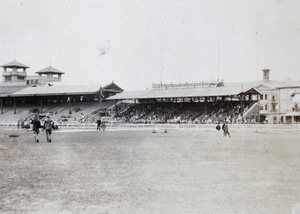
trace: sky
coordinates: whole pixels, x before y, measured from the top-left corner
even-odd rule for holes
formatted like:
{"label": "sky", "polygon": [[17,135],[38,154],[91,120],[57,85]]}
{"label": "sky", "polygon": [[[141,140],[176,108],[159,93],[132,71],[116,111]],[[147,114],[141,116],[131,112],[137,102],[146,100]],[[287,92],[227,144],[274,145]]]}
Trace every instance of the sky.
{"label": "sky", "polygon": [[30,67],[27,71],[27,75],[34,75],[38,71],[50,65],[65,73],[62,78],[65,83],[95,83],[104,84],[114,82],[125,90],[139,90],[151,88],[152,83],[168,83],[214,81],[218,79],[227,82],[248,82],[262,79],[262,69],[267,68],[271,69],[270,78],[274,80],[300,80],[300,0],[165,0],[22,0],[16,0],[12,1],[0,0],[0,65],[16,60]]}

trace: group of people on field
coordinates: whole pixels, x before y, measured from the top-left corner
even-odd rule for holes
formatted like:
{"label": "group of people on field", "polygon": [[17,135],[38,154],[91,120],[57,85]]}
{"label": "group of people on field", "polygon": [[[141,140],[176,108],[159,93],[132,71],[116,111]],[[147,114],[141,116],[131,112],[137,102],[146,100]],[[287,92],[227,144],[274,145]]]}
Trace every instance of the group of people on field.
{"label": "group of people on field", "polygon": [[39,118],[38,115],[35,115],[33,119],[32,119],[30,123],[32,124],[32,128],[34,137],[34,142],[39,143],[39,141],[38,136],[40,132],[40,128],[43,128],[45,131],[46,135],[46,139],[48,143],[51,142],[51,138],[52,130],[54,123],[50,117],[49,113],[45,115],[47,116],[46,117],[44,121],[44,125],[42,126]]}
{"label": "group of people on field", "polygon": [[227,134],[230,138],[231,137],[228,126],[228,122],[226,121],[225,120],[221,128],[220,123],[218,123],[216,127],[217,131],[221,131],[220,130],[222,127],[223,135],[223,136],[227,136]]}

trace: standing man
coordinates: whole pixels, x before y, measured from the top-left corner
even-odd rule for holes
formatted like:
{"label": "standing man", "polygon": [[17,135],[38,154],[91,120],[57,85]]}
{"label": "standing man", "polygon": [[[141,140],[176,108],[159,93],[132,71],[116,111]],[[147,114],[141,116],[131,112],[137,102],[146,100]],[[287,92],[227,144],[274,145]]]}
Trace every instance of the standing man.
{"label": "standing man", "polygon": [[49,115],[49,112],[48,114],[47,112],[46,117],[44,124],[44,128],[46,133],[46,138],[47,142],[51,142],[51,138],[52,130],[53,122]]}
{"label": "standing man", "polygon": [[97,132],[98,130],[101,131],[101,121],[100,116],[96,122],[97,124]]}
{"label": "standing man", "polygon": [[33,129],[34,140],[37,144],[39,141],[38,137],[39,131],[40,127],[41,129],[41,124],[39,119],[38,116],[39,115],[35,115],[34,119],[32,120],[31,121],[32,126],[33,125],[32,129]]}
{"label": "standing man", "polygon": [[226,120],[223,126],[224,135],[225,137],[228,133],[228,135],[230,138],[231,136],[228,129],[228,123]]}
{"label": "standing man", "polygon": [[17,122],[17,128],[19,129],[21,125],[22,119],[21,117]]}

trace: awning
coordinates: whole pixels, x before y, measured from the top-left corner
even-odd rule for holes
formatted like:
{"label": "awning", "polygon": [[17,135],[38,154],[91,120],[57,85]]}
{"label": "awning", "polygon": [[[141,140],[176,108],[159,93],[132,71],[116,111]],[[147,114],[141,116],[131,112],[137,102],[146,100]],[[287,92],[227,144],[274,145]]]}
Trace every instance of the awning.
{"label": "awning", "polygon": [[296,103],[300,103],[300,94],[295,94],[294,99],[293,97],[293,102]]}
{"label": "awning", "polygon": [[158,89],[154,89],[135,91],[126,91],[107,98],[107,100],[114,100],[137,99],[147,99],[170,98],[180,98],[207,97],[212,96],[210,97],[221,96],[234,96],[247,93],[253,93],[260,94],[260,92],[254,88],[250,88],[244,91],[242,89],[240,86],[225,86],[223,87],[210,87],[188,88],[176,88]]}

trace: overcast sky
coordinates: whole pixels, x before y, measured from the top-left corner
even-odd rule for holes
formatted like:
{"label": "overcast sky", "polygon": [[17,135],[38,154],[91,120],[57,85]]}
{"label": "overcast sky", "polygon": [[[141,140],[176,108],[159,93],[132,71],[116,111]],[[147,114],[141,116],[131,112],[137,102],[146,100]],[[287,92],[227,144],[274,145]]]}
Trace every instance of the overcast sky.
{"label": "overcast sky", "polygon": [[246,82],[262,79],[262,69],[267,67],[271,69],[270,79],[284,80],[288,78],[300,80],[300,0],[162,0],[12,0],[0,0],[0,65],[16,60],[30,67],[27,75],[33,75],[38,71],[50,65],[66,73],[63,77],[63,82],[108,83],[113,81],[125,90],[136,90],[150,88],[153,82],[157,83],[194,82],[198,82],[222,79],[226,82]]}

